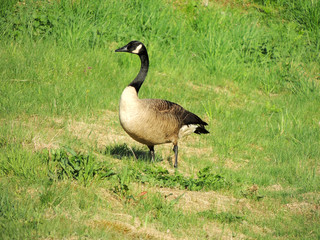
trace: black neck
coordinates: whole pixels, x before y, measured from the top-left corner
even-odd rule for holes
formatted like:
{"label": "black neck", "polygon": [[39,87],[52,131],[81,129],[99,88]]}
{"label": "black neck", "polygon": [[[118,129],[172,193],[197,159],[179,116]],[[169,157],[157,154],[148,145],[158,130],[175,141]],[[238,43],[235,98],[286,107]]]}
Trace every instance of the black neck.
{"label": "black neck", "polygon": [[139,54],[139,55],[141,62],[141,67],[139,72],[135,79],[129,84],[129,86],[133,86],[136,90],[138,94],[140,88],[144,81],[147,75],[149,66],[149,61],[147,52],[142,53],[144,54]]}

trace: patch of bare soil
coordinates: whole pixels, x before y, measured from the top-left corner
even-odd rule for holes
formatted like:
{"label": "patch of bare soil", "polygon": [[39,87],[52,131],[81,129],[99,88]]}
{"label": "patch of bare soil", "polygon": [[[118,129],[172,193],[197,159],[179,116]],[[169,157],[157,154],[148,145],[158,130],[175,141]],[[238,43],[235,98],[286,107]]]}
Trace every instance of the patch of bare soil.
{"label": "patch of bare soil", "polygon": [[33,116],[28,116],[28,118],[21,117],[21,119],[16,119],[12,124],[20,124],[24,127],[26,131],[24,133],[26,134],[25,139],[22,144],[25,147],[31,147],[35,151],[39,151],[43,149],[54,149],[59,147],[60,137],[64,134],[64,130],[62,126],[64,121],[63,119],[59,118],[54,118],[56,119],[45,117],[47,118],[40,117],[35,115]]}
{"label": "patch of bare soil", "polygon": [[[175,206],[186,213],[196,213],[208,210],[213,210],[219,212],[233,212],[240,215],[243,212],[251,212],[255,215],[268,215],[263,208],[260,212],[255,204],[246,199],[238,199],[234,197],[221,194],[213,191],[207,192],[198,192],[175,189],[167,188],[160,188],[137,184],[131,187],[135,187],[134,192],[146,192],[146,198],[150,192],[159,192],[167,201],[178,200]],[[101,197],[108,200],[108,202],[116,212],[110,213],[110,217],[106,218],[102,218],[98,215],[86,223],[93,228],[100,228],[117,232],[126,235],[130,238],[149,239],[178,239],[168,231],[161,231],[157,230],[155,225],[150,224],[147,226],[144,225],[143,221],[136,217],[121,212],[124,206],[121,200],[104,188],[96,193]],[[247,239],[248,237],[238,231],[232,231],[228,226],[216,221],[207,220],[202,227],[202,230],[205,231],[207,239]],[[253,231],[261,236],[271,232],[272,230],[243,221],[242,225],[248,225]],[[187,229],[181,232],[182,236],[181,239],[194,239],[193,231],[199,231],[199,228]]]}
{"label": "patch of bare soil", "polygon": [[179,200],[176,206],[181,209],[185,212],[189,212],[193,213],[198,212],[214,209],[219,212],[226,212],[231,210],[229,209],[234,209],[238,211],[251,210],[252,208],[249,202],[245,199],[239,199],[229,196],[223,195],[213,191],[206,192],[194,191],[189,191],[176,189],[164,188],[154,189],[152,190],[159,192],[169,201],[179,198]]}
{"label": "patch of bare soil", "polygon": [[214,223],[210,222],[211,223],[207,223],[203,228],[206,232],[207,234],[206,238],[209,239],[221,239],[225,240],[236,239],[248,239],[248,237],[241,233],[236,233],[225,227],[221,224]]}
{"label": "patch of bare soil", "polygon": [[123,142],[126,138],[126,136],[116,131],[110,127],[103,125],[93,123],[89,123],[76,121],[70,121],[68,125],[68,130],[72,135],[77,137],[77,138],[92,142],[96,142],[98,147],[102,147],[112,142],[112,143],[117,142]]}
{"label": "patch of bare soil", "polygon": [[55,149],[59,147],[59,141],[55,139],[58,135],[62,133],[61,129],[60,131],[59,131],[55,134],[49,137],[49,139],[45,138],[42,134],[36,134],[32,139],[32,141],[33,147],[35,151],[39,151],[43,149]]}
{"label": "patch of bare soil", "polygon": [[199,91],[203,90],[208,91],[208,90],[213,91],[217,94],[221,95],[225,95],[230,96],[234,94],[232,87],[230,87],[231,89],[227,88],[229,87],[214,86],[207,84],[195,84],[191,82],[188,82],[186,83],[188,87],[193,89],[194,90]]}
{"label": "patch of bare soil", "polygon": [[[138,218],[132,219],[132,216],[124,214],[121,214],[120,219],[122,220],[115,220],[97,219],[91,220],[87,223],[90,227],[95,228],[99,228],[108,230],[110,229],[133,238],[144,239],[157,239],[172,240],[177,239],[168,231],[167,233],[161,232],[151,226],[146,227],[142,226],[140,221]],[[128,221],[134,222],[133,224],[129,224]],[[117,215],[114,216],[117,218]]]}
{"label": "patch of bare soil", "polygon": [[[254,215],[268,217],[270,213],[266,209],[261,203],[253,203],[249,200],[244,198],[239,199],[232,196],[224,195],[213,191],[205,192],[188,191],[184,190],[165,188],[161,188],[159,189],[153,189],[153,191],[158,191],[169,201],[179,199],[176,206],[185,212],[194,213],[210,210],[218,211],[216,213],[225,212],[233,212],[240,215],[244,212],[250,212]],[[204,230],[208,233],[208,239],[246,239],[248,237],[239,232],[235,233],[220,223],[210,221],[204,226]],[[265,227],[261,227],[250,223],[250,228],[256,233],[262,236],[273,231]],[[242,224],[249,224],[246,220]]]}
{"label": "patch of bare soil", "polygon": [[[100,219],[99,218],[92,220],[88,221],[88,225],[93,228],[102,228],[107,230],[109,229],[120,233],[128,236],[132,238],[147,239],[163,239],[167,240],[180,239],[195,239],[196,234],[192,234],[193,231],[198,231],[198,229],[191,229],[185,230],[185,236],[181,237],[181,238],[173,236],[169,230],[162,232],[158,230],[152,225],[147,226],[143,226],[142,222],[138,217],[134,218],[130,215],[126,214],[117,214],[112,214],[112,220]],[[207,233],[206,238],[209,239],[247,239],[247,237],[241,233],[235,233],[221,224],[219,223],[208,222],[203,226],[203,230]]]}
{"label": "patch of bare soil", "polygon": [[283,187],[279,184],[274,184],[276,185],[268,186],[266,189],[266,190],[271,191],[283,191]]}
{"label": "patch of bare soil", "polygon": [[234,170],[238,170],[246,166],[249,162],[248,160],[244,160],[240,162],[235,162],[231,159],[228,158],[224,160],[225,164],[224,165],[229,168]]}
{"label": "patch of bare soil", "polygon": [[186,152],[188,152],[188,155],[194,155],[199,156],[199,158],[205,157],[209,157],[212,153],[213,151],[211,147],[204,147],[198,148],[200,147],[185,146],[180,147],[184,149],[181,149]]}
{"label": "patch of bare soil", "polygon": [[59,118],[51,118],[47,117],[45,118],[37,116],[30,116],[26,119],[18,119],[12,123],[15,124],[21,123],[27,130],[25,134],[30,135],[22,144],[26,147],[30,147],[37,151],[44,149],[54,149],[60,147],[64,140],[64,136],[69,134],[74,137],[83,140],[88,143],[95,144],[99,147],[104,147],[112,143],[122,143],[126,142],[133,143],[135,142],[123,132],[119,132],[120,126],[115,128],[112,124],[117,121],[117,112],[104,111],[103,117],[91,121],[95,123],[91,123],[80,121],[70,120]]}
{"label": "patch of bare soil", "polygon": [[311,215],[316,214],[314,213],[320,214],[320,205],[318,204],[309,203],[305,202],[295,202],[293,203],[289,203],[285,205],[287,209],[294,213],[294,214],[305,215]]}
{"label": "patch of bare soil", "polygon": [[320,192],[308,192],[310,193],[306,193],[302,195],[304,200],[308,202],[313,202],[320,203]]}
{"label": "patch of bare soil", "polygon": [[[158,189],[158,191],[169,201],[171,201],[175,199],[180,198],[178,202],[177,207],[182,209],[183,211],[188,212],[198,212],[207,210],[217,206],[214,205],[220,205],[220,198],[213,192],[195,192],[176,189],[164,188]],[[230,202],[229,200],[226,201]]]}
{"label": "patch of bare soil", "polygon": [[116,198],[114,194],[112,194],[108,191],[105,189],[104,188],[100,189],[97,193],[97,195],[98,195],[103,199],[108,199],[108,204],[109,204],[113,207],[118,209],[122,209],[122,207],[123,207],[121,202],[120,202],[118,198]]}
{"label": "patch of bare soil", "polygon": [[90,123],[81,121],[69,121],[67,128],[70,133],[77,138],[82,139],[88,141],[92,143],[96,143],[99,148],[104,147],[112,143],[120,143],[127,142],[129,138],[127,136],[124,132],[120,132],[118,127],[114,127],[113,124],[117,121],[118,117],[117,112],[105,111],[101,118],[94,120],[94,123]]}

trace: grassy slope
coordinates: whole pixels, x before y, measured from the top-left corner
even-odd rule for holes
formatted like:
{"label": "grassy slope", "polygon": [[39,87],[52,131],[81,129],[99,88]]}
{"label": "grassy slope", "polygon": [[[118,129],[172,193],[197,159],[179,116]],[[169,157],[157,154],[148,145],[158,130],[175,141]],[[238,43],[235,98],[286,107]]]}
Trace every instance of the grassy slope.
{"label": "grassy slope", "polygon": [[[160,238],[248,238],[319,238],[319,208],[320,105],[319,82],[319,32],[275,7],[238,1],[227,4],[210,3],[207,8],[193,1],[160,2],[138,1],[120,1],[108,2],[62,1],[58,3],[29,2],[15,6],[15,14],[4,15],[1,27],[5,37],[1,39],[0,56],[1,92],[0,105],[0,235],[2,239],[53,238]],[[118,100],[122,90],[138,71],[139,59],[129,54],[114,54],[113,50],[133,39],[139,39],[147,45],[151,61],[150,72],[139,96],[166,99],[177,102],[205,119],[209,124],[210,135],[189,137],[181,142],[179,173],[173,173],[171,146],[166,145],[155,148],[159,162],[153,165],[146,161],[146,149],[130,139],[120,128],[117,117]],[[63,145],[77,151],[64,156]],[[126,144],[131,145],[138,158],[136,162]],[[206,167],[211,167],[207,176],[198,173]],[[71,160],[78,166],[69,165]]]}

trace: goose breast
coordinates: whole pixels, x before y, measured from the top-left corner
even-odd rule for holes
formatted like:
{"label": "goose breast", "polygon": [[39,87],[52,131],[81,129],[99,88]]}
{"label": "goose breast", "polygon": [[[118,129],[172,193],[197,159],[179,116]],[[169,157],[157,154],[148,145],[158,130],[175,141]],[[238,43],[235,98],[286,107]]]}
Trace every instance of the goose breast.
{"label": "goose breast", "polygon": [[132,87],[127,87],[123,92],[120,99],[120,109],[119,114],[120,122],[125,131],[134,139],[139,142],[148,145],[154,145],[176,141],[178,137],[179,125],[172,115],[168,112],[164,111],[160,111],[156,108],[157,103],[156,99],[139,99],[134,88]]}

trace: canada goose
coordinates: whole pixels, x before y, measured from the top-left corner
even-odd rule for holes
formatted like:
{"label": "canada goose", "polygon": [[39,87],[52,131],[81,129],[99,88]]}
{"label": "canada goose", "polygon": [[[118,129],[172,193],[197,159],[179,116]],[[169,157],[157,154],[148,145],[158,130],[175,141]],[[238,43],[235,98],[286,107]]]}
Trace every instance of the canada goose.
{"label": "canada goose", "polygon": [[154,147],[155,145],[167,143],[173,143],[175,155],[175,160],[174,167],[178,167],[178,140],[182,137],[191,133],[202,134],[210,133],[203,127],[208,124],[202,120],[196,115],[186,110],[178,104],[169,101],[157,99],[139,99],[138,94],[139,90],[145,79],[149,68],[149,60],[146,48],[143,43],[136,41],[131,41],[126,45],[114,51],[117,52],[126,52],[135,54],[139,56],[141,61],[141,69],[136,77],[123,91],[121,95],[119,116],[121,125],[126,132],[135,140],[148,146],[153,161],[155,160]]}

